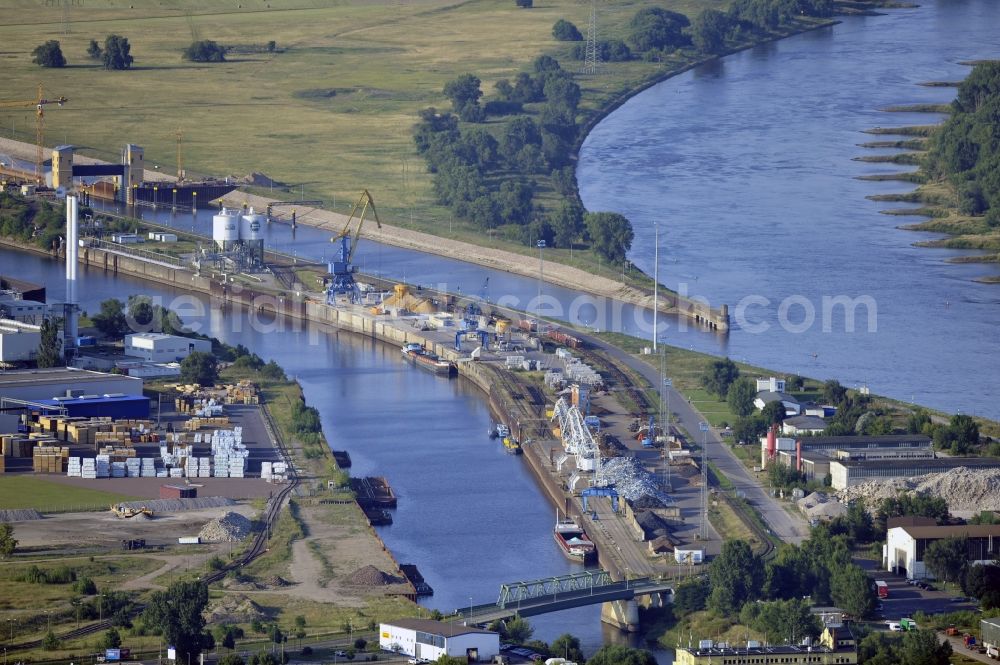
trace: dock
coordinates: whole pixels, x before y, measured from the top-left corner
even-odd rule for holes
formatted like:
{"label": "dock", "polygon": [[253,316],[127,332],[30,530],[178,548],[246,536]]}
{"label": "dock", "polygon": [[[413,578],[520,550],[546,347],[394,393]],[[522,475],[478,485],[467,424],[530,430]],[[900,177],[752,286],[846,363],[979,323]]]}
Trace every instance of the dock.
{"label": "dock", "polygon": [[397,507],[397,499],[388,482],[384,477],[366,477],[362,478],[350,478],[351,489],[356,493],[358,504],[364,509],[389,509]]}
{"label": "dock", "polygon": [[416,590],[418,596],[429,596],[434,594],[433,589],[425,580],[415,564],[401,564],[400,569],[409,582],[413,585]]}

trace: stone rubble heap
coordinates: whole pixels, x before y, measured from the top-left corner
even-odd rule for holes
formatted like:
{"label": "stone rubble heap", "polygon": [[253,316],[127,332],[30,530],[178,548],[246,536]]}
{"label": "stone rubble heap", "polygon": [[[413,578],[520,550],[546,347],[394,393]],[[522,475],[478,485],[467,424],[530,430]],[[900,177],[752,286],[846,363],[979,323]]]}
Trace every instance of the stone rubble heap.
{"label": "stone rubble heap", "polygon": [[839,494],[842,501],[847,502],[861,498],[873,504],[884,498],[891,498],[902,492],[913,492],[932,495],[945,499],[951,511],[965,511],[1000,510],[1000,469],[972,469],[965,467],[959,467],[940,473],[933,473],[905,479],[885,479],[871,480],[843,490]]}
{"label": "stone rubble heap", "polygon": [[251,531],[252,524],[249,519],[237,513],[229,512],[219,518],[213,519],[204,526],[199,533],[200,540],[208,542],[241,542]]}

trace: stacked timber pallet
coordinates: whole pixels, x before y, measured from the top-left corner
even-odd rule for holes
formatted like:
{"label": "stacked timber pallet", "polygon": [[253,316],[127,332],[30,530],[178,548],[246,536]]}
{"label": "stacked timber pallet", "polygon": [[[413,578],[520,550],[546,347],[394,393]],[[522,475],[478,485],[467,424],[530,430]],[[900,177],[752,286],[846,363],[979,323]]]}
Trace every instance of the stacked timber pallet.
{"label": "stacked timber pallet", "polygon": [[69,455],[69,449],[66,447],[50,446],[37,446],[33,452],[33,470],[37,473],[65,473],[67,462]]}

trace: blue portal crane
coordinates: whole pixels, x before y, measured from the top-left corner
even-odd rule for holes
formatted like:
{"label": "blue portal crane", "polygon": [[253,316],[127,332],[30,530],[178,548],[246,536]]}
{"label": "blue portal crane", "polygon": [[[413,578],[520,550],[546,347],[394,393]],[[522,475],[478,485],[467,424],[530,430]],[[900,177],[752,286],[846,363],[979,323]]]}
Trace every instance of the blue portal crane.
{"label": "blue portal crane", "polygon": [[[337,252],[337,259],[328,265],[331,280],[326,292],[328,304],[335,304],[337,295],[343,294],[348,295],[352,303],[359,303],[361,299],[361,292],[354,278],[354,274],[357,269],[353,264],[353,258],[364,221],[366,213],[370,207],[379,230],[381,225],[371,194],[366,188],[353,206],[343,230],[337,235],[331,238],[331,242],[340,242]],[[352,234],[350,229],[357,215],[357,225]]]}

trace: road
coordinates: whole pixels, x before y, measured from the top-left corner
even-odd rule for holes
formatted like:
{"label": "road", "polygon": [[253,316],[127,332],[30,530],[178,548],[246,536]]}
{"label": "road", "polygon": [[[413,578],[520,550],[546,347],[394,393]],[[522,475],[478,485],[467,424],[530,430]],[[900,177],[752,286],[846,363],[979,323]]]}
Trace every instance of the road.
{"label": "road", "polygon": [[[773,534],[785,542],[798,544],[809,536],[809,527],[804,518],[794,516],[785,510],[778,500],[768,494],[713,429],[708,432],[706,452],[709,459],[732,483],[737,490],[743,492],[748,503],[758,511]],[[616,360],[628,366],[648,381],[653,387],[658,387],[660,382],[659,370],[644,361],[595,337],[576,332],[572,333],[594,346],[603,350]],[[683,428],[693,437],[700,437],[696,442],[701,443],[699,423],[708,421],[672,386],[669,390],[669,402],[675,418],[673,422]]]}

